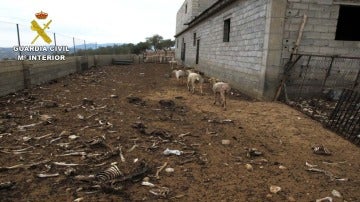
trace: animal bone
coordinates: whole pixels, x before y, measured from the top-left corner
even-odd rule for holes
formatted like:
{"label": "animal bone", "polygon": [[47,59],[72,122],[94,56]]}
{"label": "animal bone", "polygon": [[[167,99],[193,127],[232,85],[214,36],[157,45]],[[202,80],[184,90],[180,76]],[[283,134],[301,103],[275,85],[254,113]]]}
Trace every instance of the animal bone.
{"label": "animal bone", "polygon": [[161,167],[160,166],[156,173],[156,176],[155,174],[156,179],[160,179],[159,174],[167,165],[169,163],[165,162]]}
{"label": "animal bone", "polygon": [[82,164],[69,163],[61,162],[53,162],[54,165],[61,166],[75,166],[84,165]]}
{"label": "animal bone", "polygon": [[192,135],[190,134],[192,133],[188,132],[183,134],[178,135],[179,138],[182,138],[188,135]]}
{"label": "animal bone", "polygon": [[55,177],[59,176],[59,173],[49,174],[40,174],[42,173],[35,175],[40,178],[42,178]]}

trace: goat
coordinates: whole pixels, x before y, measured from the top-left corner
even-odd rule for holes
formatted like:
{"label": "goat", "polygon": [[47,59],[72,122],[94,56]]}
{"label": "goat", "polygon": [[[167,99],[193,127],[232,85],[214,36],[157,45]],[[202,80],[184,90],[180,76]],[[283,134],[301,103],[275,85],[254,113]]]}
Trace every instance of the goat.
{"label": "goat", "polygon": [[174,64],[177,65],[177,61],[173,58],[169,61],[169,63],[172,70],[174,68]]}
{"label": "goat", "polygon": [[[216,82],[216,80],[217,79],[213,78],[208,79],[213,83],[213,87],[212,89],[214,93],[214,102],[213,104],[215,105],[217,101],[220,103],[224,110],[226,110],[226,94],[230,92],[231,88],[230,84],[223,82]],[[218,95],[220,96],[220,100],[218,99]]]}
{"label": "goat", "polygon": [[180,79],[186,76],[186,72],[182,70],[173,70],[173,74],[174,74],[177,80],[182,82],[182,79]]}
{"label": "goat", "polygon": [[[195,91],[195,84],[198,83],[199,83],[200,87],[200,93],[203,94],[202,86],[204,82],[204,80],[200,74],[192,72],[193,71],[187,70],[188,74],[187,84],[188,90],[192,92],[193,94]],[[189,84],[191,84],[191,90],[189,85]]]}

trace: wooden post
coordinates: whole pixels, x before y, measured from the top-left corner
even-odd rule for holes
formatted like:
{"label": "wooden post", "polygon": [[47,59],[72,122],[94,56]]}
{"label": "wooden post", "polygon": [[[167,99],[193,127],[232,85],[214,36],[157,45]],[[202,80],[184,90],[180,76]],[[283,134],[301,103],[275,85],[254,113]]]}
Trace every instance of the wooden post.
{"label": "wooden post", "polygon": [[[300,58],[299,57],[295,60],[297,61],[292,62],[293,57],[290,57],[289,61],[285,66],[282,81],[281,79],[281,83],[278,88],[276,92],[273,100],[275,101],[278,100],[279,95],[283,88],[285,83],[288,76],[287,75],[290,70]],[[308,15],[304,14],[302,23],[300,27],[297,39],[295,44],[292,50],[291,55],[296,54],[301,41],[302,37],[306,22],[307,22],[307,16]]]}

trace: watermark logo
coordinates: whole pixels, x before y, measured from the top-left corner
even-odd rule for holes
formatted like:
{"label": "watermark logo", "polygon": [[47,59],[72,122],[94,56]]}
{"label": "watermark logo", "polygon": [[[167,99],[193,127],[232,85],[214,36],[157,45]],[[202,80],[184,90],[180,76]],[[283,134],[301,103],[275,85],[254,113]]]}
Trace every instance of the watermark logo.
{"label": "watermark logo", "polygon": [[[13,51],[18,53],[17,61],[18,60],[41,61],[51,61],[66,60],[65,57],[66,54],[69,53],[69,46],[60,46],[56,44],[55,33],[54,36],[55,45],[44,45],[40,46],[36,45],[14,46]],[[49,26],[53,20],[49,20],[42,28],[35,19],[31,21],[31,30],[37,33],[36,37],[32,40],[31,44],[34,44],[39,37],[48,44],[52,44],[52,40],[45,31],[50,28]],[[38,20],[45,20],[48,16],[48,14],[42,11],[35,14],[35,15]]]}
{"label": "watermark logo", "polygon": [[[49,29],[49,25],[51,24],[52,20],[48,21],[44,26],[43,28],[40,26],[36,20],[32,20],[31,23],[31,29],[36,32],[37,32],[37,36],[35,37],[31,43],[32,44],[34,44],[36,40],[40,37],[47,43],[50,44],[52,41],[50,37],[49,37],[45,31],[45,29]],[[36,18],[40,20],[44,20],[47,18],[48,14],[42,11],[40,12],[35,14]]]}

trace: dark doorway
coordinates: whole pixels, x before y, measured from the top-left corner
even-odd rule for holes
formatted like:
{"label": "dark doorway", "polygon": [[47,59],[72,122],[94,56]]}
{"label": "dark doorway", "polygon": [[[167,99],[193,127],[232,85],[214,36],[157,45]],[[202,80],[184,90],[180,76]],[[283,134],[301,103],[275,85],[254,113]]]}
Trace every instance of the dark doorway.
{"label": "dark doorway", "polygon": [[181,59],[184,63],[185,59],[186,45],[186,43],[183,43],[182,46],[181,57]]}
{"label": "dark doorway", "polygon": [[196,45],[197,45],[196,50],[196,64],[200,63],[199,62],[199,53],[200,43],[200,39],[198,39]]}

